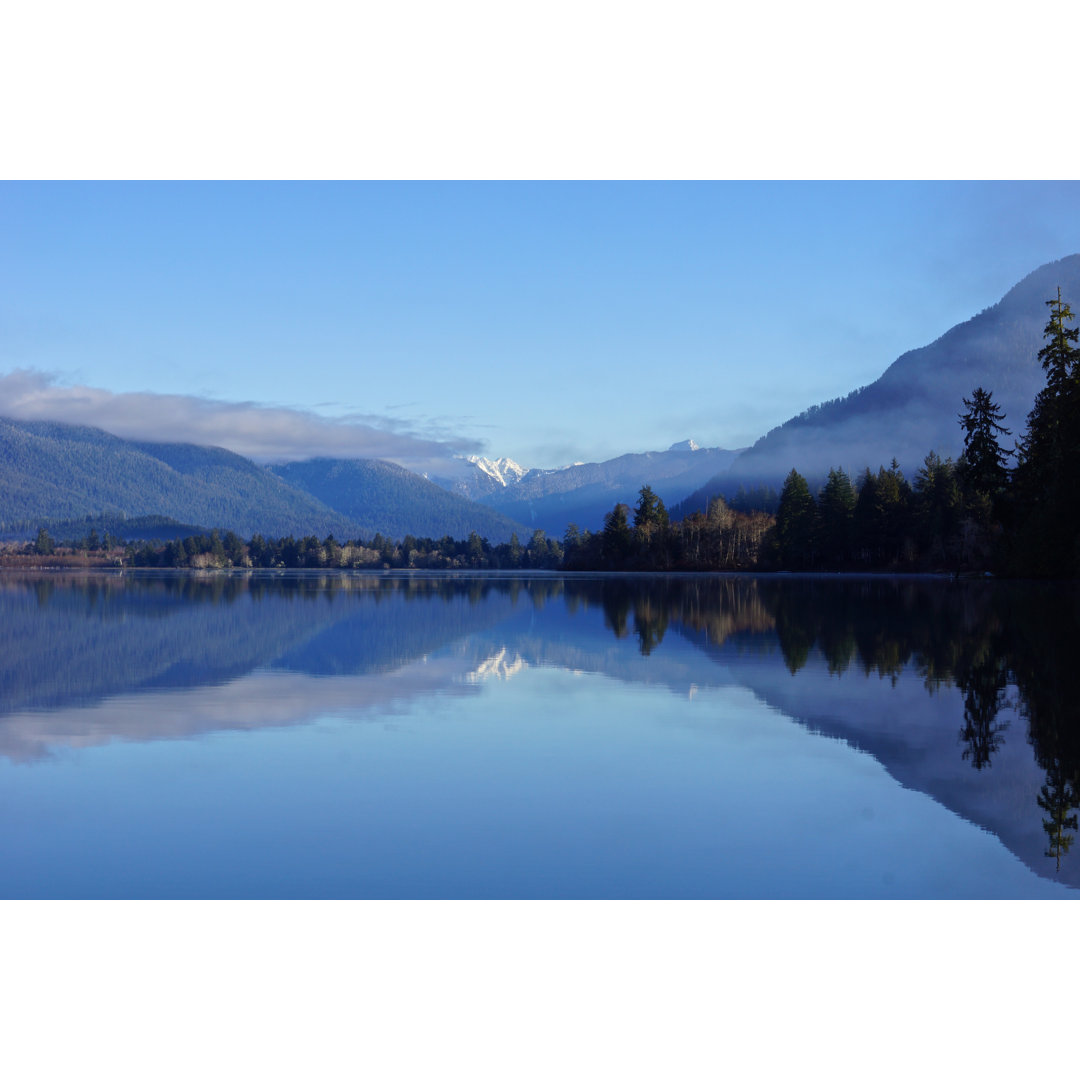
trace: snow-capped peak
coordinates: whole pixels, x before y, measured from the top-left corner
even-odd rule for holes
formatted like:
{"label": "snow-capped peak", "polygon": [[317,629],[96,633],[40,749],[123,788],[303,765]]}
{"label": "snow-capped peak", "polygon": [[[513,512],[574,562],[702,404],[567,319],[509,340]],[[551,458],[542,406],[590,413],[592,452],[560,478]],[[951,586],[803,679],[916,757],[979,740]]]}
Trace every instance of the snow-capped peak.
{"label": "snow-capped peak", "polygon": [[673,444],[669,447],[669,451],[682,452],[693,452],[702,448],[692,439],[687,439]]}
{"label": "snow-capped peak", "polygon": [[466,459],[503,487],[518,482],[528,470],[508,457],[492,459],[474,455]]}

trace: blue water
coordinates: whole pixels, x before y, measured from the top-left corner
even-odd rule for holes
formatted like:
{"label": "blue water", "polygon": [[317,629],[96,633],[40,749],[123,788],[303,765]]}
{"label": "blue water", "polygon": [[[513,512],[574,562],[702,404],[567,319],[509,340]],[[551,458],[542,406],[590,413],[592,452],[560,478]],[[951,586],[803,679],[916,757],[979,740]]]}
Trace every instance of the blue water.
{"label": "blue water", "polygon": [[328,579],[255,592],[245,580],[230,594],[179,591],[174,578],[107,581],[91,598],[84,579],[57,579],[45,599],[32,580],[8,576],[0,591],[8,631],[0,728],[0,894],[7,897],[317,897],[458,898],[571,897],[1048,897],[1076,895],[1075,852],[1050,858],[1038,797],[1047,775],[1033,755],[1014,703],[999,712],[1007,735],[988,768],[973,769],[958,739],[965,699],[956,685],[929,691],[916,655],[889,677],[852,666],[838,675],[815,644],[794,674],[764,599],[741,590],[731,607],[712,595],[689,616],[681,593],[632,597],[638,628],[610,583],[603,603],[571,579],[486,580],[486,596],[456,578],[444,589],[399,578],[364,578],[348,590]]}

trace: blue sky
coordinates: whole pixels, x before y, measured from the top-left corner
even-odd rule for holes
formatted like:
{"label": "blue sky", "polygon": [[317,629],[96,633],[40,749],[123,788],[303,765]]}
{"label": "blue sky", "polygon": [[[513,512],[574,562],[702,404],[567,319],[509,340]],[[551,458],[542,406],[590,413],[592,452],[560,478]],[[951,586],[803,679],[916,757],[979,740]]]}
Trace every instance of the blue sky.
{"label": "blue sky", "polygon": [[[425,439],[421,452],[477,451],[543,467],[663,447],[685,438],[728,449],[748,444],[796,412],[874,380],[902,351],[921,346],[998,299],[1041,263],[1080,251],[1080,183],[622,182],[52,183],[0,183],[0,412],[26,408],[26,372],[33,376],[35,414],[112,425],[125,435],[142,425],[175,438],[160,415],[213,414],[224,428],[267,421],[270,443],[282,417],[297,409],[340,427],[393,435],[337,450],[409,458],[411,438]],[[282,444],[282,456],[304,454],[303,421]],[[76,388],[92,388],[76,417],[70,411]],[[276,407],[229,411],[227,402]]]}

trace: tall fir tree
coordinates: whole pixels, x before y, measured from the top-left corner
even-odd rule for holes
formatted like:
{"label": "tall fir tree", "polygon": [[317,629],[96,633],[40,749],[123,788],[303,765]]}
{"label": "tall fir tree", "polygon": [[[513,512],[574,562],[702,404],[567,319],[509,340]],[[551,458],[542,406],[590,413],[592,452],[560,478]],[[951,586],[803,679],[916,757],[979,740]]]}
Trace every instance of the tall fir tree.
{"label": "tall fir tree", "polygon": [[601,550],[604,563],[613,568],[620,566],[630,554],[632,538],[628,520],[628,506],[623,503],[617,503],[613,509],[605,516]]}
{"label": "tall fir tree", "polygon": [[1015,484],[1021,523],[1013,556],[1017,569],[1044,575],[1075,574],[1080,551],[1077,540],[1080,531],[1080,511],[1075,496],[1080,477],[1080,351],[1075,347],[1080,330],[1066,325],[1076,319],[1069,305],[1063,301],[1059,287],[1057,299],[1046,301],[1051,315],[1043,333],[1046,343],[1037,355],[1048,377],[1045,387],[1038,393],[1019,447]]}
{"label": "tall fir tree", "polygon": [[821,558],[829,568],[839,569],[851,560],[854,540],[854,519],[856,500],[855,490],[849,477],[843,469],[830,469],[827,481],[818,498],[819,533]]}
{"label": "tall fir tree", "polygon": [[783,484],[777,511],[776,522],[779,561],[782,566],[793,569],[804,569],[812,567],[814,561],[816,534],[816,507],[805,478],[793,468]]}
{"label": "tall fir tree", "polygon": [[966,411],[960,415],[960,423],[964,430],[964,449],[957,464],[957,474],[966,498],[998,500],[1008,481],[1007,460],[1011,453],[1002,449],[998,440],[999,435],[1007,436],[1012,433],[1000,423],[1006,416],[992,398],[992,393],[978,386],[973,392],[971,399],[962,399]]}
{"label": "tall fir tree", "polygon": [[655,529],[668,527],[669,522],[668,513],[661,498],[654,493],[650,485],[646,484],[640,489],[638,502],[634,512],[634,529],[647,538]]}
{"label": "tall fir tree", "polygon": [[1075,346],[1080,338],[1080,328],[1067,328],[1064,323],[1073,321],[1075,317],[1069,305],[1062,300],[1060,285],[1055,299],[1044,302],[1051,308],[1050,320],[1044,330],[1044,337],[1048,343],[1037,354],[1047,376],[1046,391],[1056,398],[1061,398],[1076,387],[1078,372],[1077,364],[1080,359]]}
{"label": "tall fir tree", "polygon": [[856,528],[859,545],[869,553],[871,563],[880,566],[893,566],[906,560],[905,541],[909,539],[909,509],[911,498],[911,489],[895,457],[888,468],[880,467],[875,477],[867,469],[856,505]]}

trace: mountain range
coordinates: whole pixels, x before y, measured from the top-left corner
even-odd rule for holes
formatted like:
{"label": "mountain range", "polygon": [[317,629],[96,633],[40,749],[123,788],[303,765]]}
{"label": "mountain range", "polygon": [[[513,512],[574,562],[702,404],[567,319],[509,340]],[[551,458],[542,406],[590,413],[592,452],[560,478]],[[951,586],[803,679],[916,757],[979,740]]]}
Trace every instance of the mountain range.
{"label": "mountain range", "polygon": [[455,493],[474,500],[502,488],[516,483],[531,471],[508,457],[495,459],[474,455],[448,459],[444,465],[424,473],[426,478]]}
{"label": "mountain range", "polygon": [[495,542],[507,542],[516,531],[522,541],[527,539],[525,527],[493,509],[446,490],[427,479],[391,462],[364,459],[354,460],[321,458],[270,467],[272,472],[291,486],[318,500],[350,519],[358,535],[371,539],[376,532],[399,539],[407,535],[437,538],[447,535],[462,539],[474,532]]}
{"label": "mountain range", "polygon": [[190,534],[193,528],[232,530],[247,539],[258,532],[270,537],[333,534],[340,538],[372,537],[376,532],[398,539],[410,532],[419,536],[466,535],[473,530],[496,541],[507,541],[515,530],[524,535],[525,527],[390,463],[362,461],[295,463],[276,472],[225,449],[184,444],[138,442],[122,439],[94,428],[52,422],[0,420],[0,536],[31,537],[39,527],[63,526],[84,535],[78,519],[91,517],[123,536],[126,518],[155,518],[155,533],[161,538]]}
{"label": "mountain range", "polygon": [[646,483],[672,508],[686,514],[718,495],[732,496],[741,487],[778,486],[795,467],[816,487],[834,466],[854,476],[896,459],[911,478],[930,449],[955,459],[963,449],[959,413],[977,385],[989,390],[1003,409],[1014,440],[1024,432],[1026,416],[1045,380],[1037,358],[1048,316],[1046,305],[1060,286],[1065,301],[1080,302],[1080,255],[1071,255],[1034,270],[996,303],[926,346],[904,353],[872,383],[838,399],[813,406],[767,433],[747,450],[702,448],[689,439],[662,451],[626,454],[612,460],[533,470],[507,458],[455,458],[423,477],[389,462],[321,458],[267,468],[222,448],[126,440],[94,428],[54,422],[0,419],[0,536],[31,536],[38,526],[93,519],[118,522],[137,517],[152,519],[164,538],[173,527],[230,529],[245,537],[335,533],[339,537],[465,536],[474,531],[497,543],[516,533],[523,542],[535,528],[559,539],[570,523],[596,531],[615,502],[633,503]]}
{"label": "mountain range", "polygon": [[843,467],[853,478],[896,459],[908,477],[912,479],[930,450],[955,460],[964,448],[959,416],[976,386],[987,388],[1004,411],[1011,436],[1002,440],[1008,450],[1023,433],[1028,413],[1046,379],[1037,358],[1048,317],[1046,302],[1061,293],[1066,301],[1080,302],[1080,255],[1072,255],[1039,267],[1006,293],[1002,299],[929,344],[902,354],[872,383],[838,399],[815,405],[775,428],[745,450],[700,449],[690,440],[658,453],[630,454],[605,462],[531,471],[510,461],[484,462],[489,472],[499,472],[498,480],[477,486],[470,496],[553,535],[560,535],[571,521],[591,530],[601,527],[604,515],[618,500],[632,505],[642,484],[649,484],[679,515],[703,508],[717,495],[732,497],[742,488],[779,487],[792,467],[807,477],[813,488],[823,483],[830,468]]}
{"label": "mountain range", "polygon": [[627,454],[600,463],[578,463],[561,469],[529,470],[516,481],[496,488],[481,496],[480,502],[559,538],[571,522],[591,531],[602,527],[604,515],[618,502],[634,505],[642,486],[648,484],[668,505],[678,501],[734,462],[740,451],[717,448],[700,448],[689,439],[664,451]]}
{"label": "mountain range", "polygon": [[529,469],[508,458],[491,459],[476,456],[450,461],[441,474],[427,474],[435,482],[527,524],[530,530],[541,529],[553,538],[561,538],[571,522],[591,531],[602,526],[604,516],[617,502],[636,503],[642,485],[648,484],[671,505],[732,464],[740,451],[700,447],[690,438],[661,451],[627,454],[601,462],[578,462],[561,468]]}

